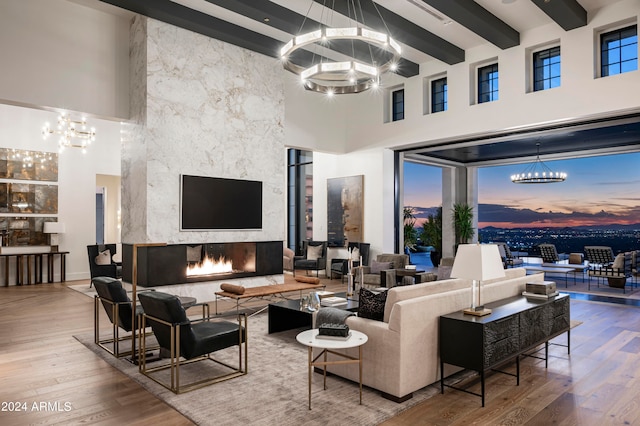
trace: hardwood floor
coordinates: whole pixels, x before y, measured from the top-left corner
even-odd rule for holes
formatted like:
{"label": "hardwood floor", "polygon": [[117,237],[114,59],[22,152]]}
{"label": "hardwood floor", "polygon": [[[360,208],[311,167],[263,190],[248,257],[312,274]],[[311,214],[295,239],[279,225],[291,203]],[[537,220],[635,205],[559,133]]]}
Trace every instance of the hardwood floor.
{"label": "hardwood floor", "polygon": [[[189,425],[190,421],[90,352],[73,338],[74,334],[91,332],[93,328],[93,299],[66,287],[80,282],[61,283],[0,288],[0,425],[50,424]],[[551,346],[549,367],[544,369],[544,361],[528,358],[521,360],[521,386],[515,386],[515,378],[497,373],[489,375],[486,386],[487,394],[486,408],[482,408],[478,397],[450,389],[387,421],[383,425],[450,425],[473,424],[484,425],[511,424],[545,425],[550,424],[571,425],[640,424],[640,406],[636,397],[640,389],[640,307],[571,300],[572,319],[582,321],[571,333],[571,355],[567,355],[565,347]],[[326,281],[330,290],[344,289],[338,280]],[[476,383],[469,389],[477,391],[480,385]],[[567,337],[562,336],[557,339],[563,343]]]}

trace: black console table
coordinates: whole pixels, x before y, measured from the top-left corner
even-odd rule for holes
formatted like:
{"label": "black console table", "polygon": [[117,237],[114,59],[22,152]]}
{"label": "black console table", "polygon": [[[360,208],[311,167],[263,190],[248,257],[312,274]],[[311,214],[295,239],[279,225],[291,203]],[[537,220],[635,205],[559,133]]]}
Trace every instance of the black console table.
{"label": "black console table", "polygon": [[[443,394],[445,386],[470,393],[481,397],[483,408],[485,404],[485,372],[512,360],[516,360],[516,382],[519,386],[519,359],[521,355],[527,356],[537,346],[545,343],[545,367],[547,366],[549,340],[567,331],[567,348],[570,353],[570,306],[568,294],[562,294],[550,299],[529,299],[519,296],[498,301],[485,305],[493,310],[490,315],[479,317],[465,314],[461,311],[441,316],[439,323],[441,390]],[[479,372],[481,381],[481,394],[444,384],[444,364],[454,365]]]}
{"label": "black console table", "polygon": [[46,257],[47,267],[47,282],[54,283],[54,272],[55,268],[54,257],[59,255],[60,265],[60,281],[66,281],[66,255],[70,253],[67,251],[53,251],[51,252],[17,253],[0,253],[0,261],[4,261],[4,285],[9,286],[11,263],[11,258],[15,257],[15,284],[20,285],[36,283],[43,283],[43,258]]}

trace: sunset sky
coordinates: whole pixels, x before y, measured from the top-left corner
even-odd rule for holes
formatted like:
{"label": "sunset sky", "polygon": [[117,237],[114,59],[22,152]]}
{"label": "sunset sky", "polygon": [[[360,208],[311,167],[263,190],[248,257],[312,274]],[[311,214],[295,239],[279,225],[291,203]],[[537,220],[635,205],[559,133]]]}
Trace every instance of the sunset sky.
{"label": "sunset sky", "polygon": [[[514,184],[509,180],[512,174],[522,172],[527,164],[483,168],[479,170],[479,227],[492,226],[506,228],[537,227],[556,227],[607,224],[629,224],[640,223],[640,153],[634,153],[570,160],[544,161],[553,170],[563,171],[569,174],[565,182],[548,184]],[[405,163],[405,205],[429,208],[441,205],[441,173],[439,168]]]}

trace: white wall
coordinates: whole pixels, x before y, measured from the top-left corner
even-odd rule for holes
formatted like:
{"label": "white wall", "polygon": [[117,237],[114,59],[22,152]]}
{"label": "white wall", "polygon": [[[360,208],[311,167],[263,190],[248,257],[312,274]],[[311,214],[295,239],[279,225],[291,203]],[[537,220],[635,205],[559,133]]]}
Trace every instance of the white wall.
{"label": "white wall", "polygon": [[[465,63],[448,66],[438,61],[431,61],[421,67],[420,75],[409,79],[395,78],[387,82],[387,88],[399,81],[404,83],[406,108],[405,119],[400,122],[383,123],[381,95],[373,101],[368,93],[343,98],[349,111],[345,139],[349,151],[375,146],[387,148],[405,146],[428,145],[438,140],[497,131],[513,127],[544,123],[559,120],[574,120],[581,117],[640,107],[640,70],[604,78],[594,78],[597,48],[594,43],[599,29],[613,24],[631,20],[637,22],[640,11],[640,3],[636,0],[622,0],[600,10],[590,17],[588,26],[566,32],[554,23],[521,34],[521,45],[505,50],[489,45],[467,50]],[[562,77],[561,87],[543,91],[527,93],[526,49],[553,41],[560,40],[562,60]],[[473,71],[472,64],[497,57],[500,77],[498,101],[474,105],[470,104]],[[449,98],[448,111],[423,116],[423,79],[447,71]]]}
{"label": "white wall", "polygon": [[[120,175],[120,123],[111,121],[94,119],[89,123],[96,127],[96,139],[83,155],[80,149],[70,148],[59,155],[58,196],[58,221],[65,223],[66,232],[60,236],[60,250],[71,252],[67,257],[67,280],[73,280],[89,278],[86,245],[95,244],[95,202],[96,174]],[[45,122],[55,123],[58,114],[41,110],[0,104],[0,133],[1,147],[53,152],[57,152],[57,138],[53,135],[45,141],[41,135],[41,130]]]}
{"label": "white wall", "polygon": [[301,148],[312,151],[320,152],[347,153],[348,145],[345,140],[347,128],[348,105],[339,97],[332,98],[304,90],[300,84],[300,79],[289,72],[282,70],[285,87],[285,122],[284,126],[286,145],[292,148]]}
{"label": "white wall", "polygon": [[[385,156],[390,149],[429,145],[439,141],[477,134],[485,134],[513,127],[527,126],[561,120],[575,120],[597,114],[613,114],[617,111],[640,108],[640,70],[606,78],[594,78],[597,34],[602,28],[627,21],[637,22],[640,11],[640,3],[636,0],[621,0],[590,15],[588,26],[566,32],[554,23],[521,34],[521,45],[504,51],[490,45],[466,50],[466,62],[450,66],[438,61],[431,61],[421,66],[420,75],[406,79],[395,76],[385,76],[384,87],[393,87],[402,83],[405,91],[405,120],[384,123],[384,94],[371,91],[356,95],[337,96],[329,100],[325,96],[307,92],[287,81],[286,110],[287,114],[286,145],[317,151],[349,154],[343,155],[314,155],[314,239],[326,238],[326,178],[365,174],[365,235],[378,251],[393,251],[393,209],[393,162]],[[559,39],[562,57],[562,87],[540,92],[527,92],[527,49]],[[471,103],[474,69],[472,64],[497,57],[500,75],[500,101],[476,105]],[[424,79],[444,72],[448,75],[449,111],[423,115]]]}
{"label": "white wall", "polygon": [[[133,25],[132,37],[136,47],[132,49],[133,79],[132,110],[139,114],[140,128],[132,140],[127,142],[122,158],[123,178],[123,222],[122,241],[126,243],[195,243],[253,241],[276,241],[284,239],[282,223],[285,217],[283,202],[285,191],[282,183],[285,173],[282,155],[284,149],[284,88],[281,64],[263,55],[152,19],[136,18]],[[180,231],[180,174],[261,181],[263,186],[262,201],[262,230]]]}
{"label": "white wall", "polygon": [[80,5],[66,0],[2,0],[0,4],[0,52],[2,59],[2,77],[0,81],[0,99],[27,104],[60,108],[107,117],[128,118],[128,19]]}
{"label": "white wall", "polygon": [[313,171],[314,189],[313,193],[314,205],[313,233],[314,239],[327,240],[327,179],[341,177],[364,175],[364,210],[365,214],[363,226],[364,236],[364,242],[371,243],[371,250],[370,259],[374,259],[377,254],[394,252],[394,244],[395,240],[393,224],[394,216],[394,183],[393,152],[389,150],[369,150],[343,155],[327,154],[315,152],[313,158]]}

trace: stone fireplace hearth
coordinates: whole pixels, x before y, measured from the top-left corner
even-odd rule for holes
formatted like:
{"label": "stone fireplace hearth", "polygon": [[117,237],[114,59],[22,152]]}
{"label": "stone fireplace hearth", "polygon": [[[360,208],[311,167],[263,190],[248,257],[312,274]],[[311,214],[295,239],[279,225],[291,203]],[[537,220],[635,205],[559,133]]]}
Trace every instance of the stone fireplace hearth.
{"label": "stone fireplace hearth", "polygon": [[[241,242],[186,244],[171,244],[159,246],[139,246],[137,264],[137,285],[143,287],[153,287],[180,284],[215,281],[281,274],[283,273],[282,264],[282,240],[273,242]],[[123,244],[123,280],[131,284],[133,276],[133,244]],[[188,276],[187,271],[189,267],[201,269],[205,260],[227,265],[216,265],[215,270]]]}

